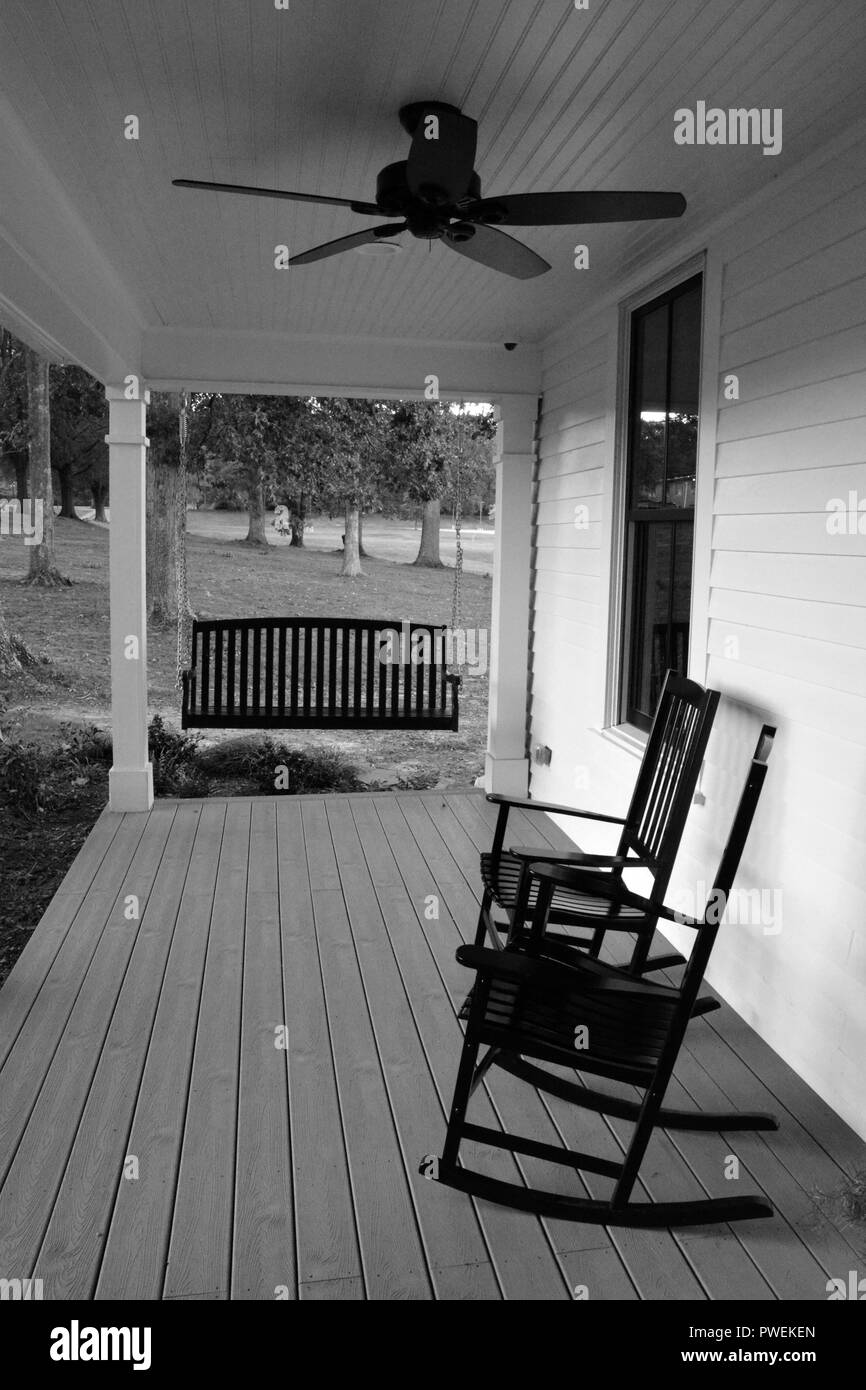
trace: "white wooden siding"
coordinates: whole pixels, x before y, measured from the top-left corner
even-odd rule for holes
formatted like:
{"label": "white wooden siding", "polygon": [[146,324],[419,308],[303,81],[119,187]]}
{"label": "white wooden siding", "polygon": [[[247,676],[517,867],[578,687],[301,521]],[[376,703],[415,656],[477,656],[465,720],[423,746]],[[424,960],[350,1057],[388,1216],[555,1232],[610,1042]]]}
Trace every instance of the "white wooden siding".
{"label": "white wooden siding", "polygon": [[[710,574],[707,591],[695,595],[695,606],[708,615],[706,648],[691,653],[690,674],[724,692],[701,783],[705,804],[693,808],[669,897],[710,881],[761,721],[779,726],[767,786],[739,877],[740,887],[766,889],[766,904],[781,903],[781,921],[728,926],[717,945],[710,979],[805,1079],[862,1134],[866,1135],[862,1065],[866,1050],[866,533],[831,535],[827,526],[830,499],[866,498],[866,134],[859,143],[829,153],[706,240],[707,266],[721,278],[721,315],[704,326],[720,371],[718,410],[702,423],[712,442],[698,481],[699,497],[713,500],[708,552],[695,557],[696,574]],[[614,435],[618,306],[610,302],[545,344],[544,407],[540,431],[531,739],[553,749],[550,767],[533,767],[533,795],[611,810],[625,808],[638,760],[602,730],[610,620],[608,572],[615,488]],[[730,372],[739,378],[739,400],[724,399],[721,379]],[[577,504],[587,506],[588,526],[574,529]],[[588,829],[581,839],[588,846],[611,840]],[[646,267],[647,287],[671,261]]]}

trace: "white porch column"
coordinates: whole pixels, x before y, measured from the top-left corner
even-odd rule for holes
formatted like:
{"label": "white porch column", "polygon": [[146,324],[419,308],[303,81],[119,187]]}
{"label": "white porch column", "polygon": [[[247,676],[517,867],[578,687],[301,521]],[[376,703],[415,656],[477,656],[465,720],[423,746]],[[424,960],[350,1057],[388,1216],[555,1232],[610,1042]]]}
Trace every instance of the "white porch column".
{"label": "white porch column", "polygon": [[534,431],[537,413],[537,396],[512,395],[503,397],[498,409],[499,420],[490,663],[488,738],[484,780],[486,791],[522,796],[527,795],[529,767],[526,751],[526,711],[529,634],[531,506]]}
{"label": "white porch column", "polygon": [[146,404],[150,393],[142,392],[143,399],[127,400],[123,387],[108,386],[105,393],[109,401],[109,495],[111,692],[112,702],[113,762],[109,777],[110,809],[116,812],[149,810],[153,803],[152,769],[148,756],[147,715],[147,651],[145,569],[146,517]]}

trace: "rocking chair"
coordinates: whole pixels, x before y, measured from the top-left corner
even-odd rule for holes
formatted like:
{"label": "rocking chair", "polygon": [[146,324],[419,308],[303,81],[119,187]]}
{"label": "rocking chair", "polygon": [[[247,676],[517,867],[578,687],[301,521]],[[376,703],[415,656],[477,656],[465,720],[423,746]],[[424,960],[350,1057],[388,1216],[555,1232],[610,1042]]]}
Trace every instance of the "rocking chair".
{"label": "rocking chair", "polygon": [[[500,947],[499,933],[507,932],[509,947],[521,948],[539,889],[527,871],[531,862],[547,862],[574,866],[575,872],[554,888],[548,916],[549,924],[593,931],[590,938],[547,931],[543,954],[567,961],[580,951],[597,958],[607,930],[636,933],[629,969],[635,974],[683,963],[680,954],[667,954],[648,961],[648,952],[681,839],[720,695],[668,670],[626,817],[622,818],[555,804],[492,794],[487,798],[500,806],[491,852],[480,855],[484,889],[474,944],[481,946],[486,938]],[[509,811],[513,807],[539,810],[623,826],[614,855],[519,847],[504,848]],[[652,889],[642,908],[599,892],[599,882],[620,881],[628,868],[647,868],[653,877]],[[495,905],[505,912],[508,922],[499,925],[492,916]]]}
{"label": "rocking chair", "polygon": [[[777,1129],[777,1119],[765,1113],[721,1114],[664,1109],[663,1102],[760,796],[775,729],[763,728],[702,921],[654,904],[651,911],[694,928],[696,936],[680,986],[654,984],[583,954],[565,965],[532,955],[543,936],[557,890],[581,883],[580,873],[564,865],[532,864],[537,895],[530,944],[522,953],[466,945],[457,950],[457,960],[477,971],[465,1038],[442,1157],[426,1156],[419,1167],[422,1175],[477,1197],[544,1216],[595,1224],[649,1227],[681,1226],[772,1216],[773,1208],[764,1197],[750,1196],[653,1203],[632,1201],[632,1193],[647,1146],[656,1127],[706,1131]],[[582,1108],[634,1121],[635,1126],[624,1158],[617,1162],[471,1123],[466,1118],[470,1097],[493,1065]],[[466,1139],[613,1179],[613,1188],[606,1200],[566,1195],[501,1181],[460,1165],[460,1145]],[[580,1073],[630,1084],[643,1091],[642,1101],[612,1096],[547,1071],[539,1062],[579,1069]],[[651,904],[609,879],[604,891],[649,913]],[[489,1049],[479,1063],[478,1053],[483,1044]]]}

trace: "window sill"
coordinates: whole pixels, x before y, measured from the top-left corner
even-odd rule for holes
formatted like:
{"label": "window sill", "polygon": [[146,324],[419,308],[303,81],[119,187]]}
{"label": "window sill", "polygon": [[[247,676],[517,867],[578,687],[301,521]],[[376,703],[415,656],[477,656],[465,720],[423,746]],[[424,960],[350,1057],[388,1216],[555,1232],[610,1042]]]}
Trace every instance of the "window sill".
{"label": "window sill", "polygon": [[629,724],[596,729],[599,736],[640,760],[644,754],[649,733]]}

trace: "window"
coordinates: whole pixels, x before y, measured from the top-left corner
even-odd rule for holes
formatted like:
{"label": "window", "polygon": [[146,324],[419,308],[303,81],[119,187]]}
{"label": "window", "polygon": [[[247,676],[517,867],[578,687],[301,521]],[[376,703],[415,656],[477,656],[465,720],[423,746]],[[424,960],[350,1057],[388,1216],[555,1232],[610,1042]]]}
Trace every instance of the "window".
{"label": "window", "polygon": [[625,592],[623,667],[621,710],[626,722],[648,730],[668,667],[686,674],[688,657],[694,505],[698,425],[702,285],[698,275],[632,313],[627,442]]}

